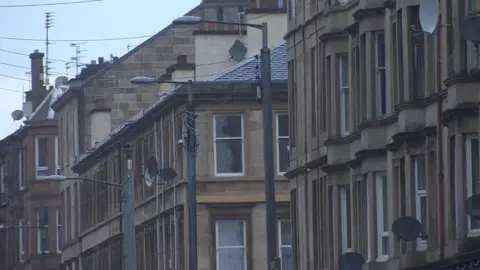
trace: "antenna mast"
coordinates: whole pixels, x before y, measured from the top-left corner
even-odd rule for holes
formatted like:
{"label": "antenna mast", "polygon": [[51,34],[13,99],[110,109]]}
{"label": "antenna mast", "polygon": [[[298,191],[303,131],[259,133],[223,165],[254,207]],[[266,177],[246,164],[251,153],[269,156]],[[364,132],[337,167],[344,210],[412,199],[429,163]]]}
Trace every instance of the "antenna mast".
{"label": "antenna mast", "polygon": [[45,13],[46,17],[45,19],[46,39],[46,43],[45,41],[46,47],[46,52],[45,71],[45,85],[48,85],[49,83],[49,72],[51,68],[49,66],[50,63],[49,58],[49,45],[51,44],[49,41],[49,29],[53,27],[53,13],[51,12],[47,12]]}
{"label": "antenna mast", "polygon": [[71,47],[75,47],[75,57],[71,57],[71,60],[74,61],[75,61],[76,71],[76,75],[78,75],[79,71],[79,67],[82,66],[79,61],[83,56],[80,54],[86,50],[81,50],[81,45],[85,44],[87,43],[83,42],[81,43],[71,43],[70,45]]}

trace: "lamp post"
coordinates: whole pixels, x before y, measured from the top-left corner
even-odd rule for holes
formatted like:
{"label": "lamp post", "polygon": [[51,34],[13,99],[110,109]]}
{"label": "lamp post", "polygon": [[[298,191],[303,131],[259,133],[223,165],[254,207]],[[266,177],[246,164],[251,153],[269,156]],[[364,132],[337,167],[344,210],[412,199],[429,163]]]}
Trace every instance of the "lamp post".
{"label": "lamp post", "polygon": [[188,82],[160,81],[154,78],[139,76],[140,77],[135,77],[130,80],[131,84],[143,85],[147,85],[159,83],[189,84],[188,93],[188,97],[186,109],[187,141],[186,149],[188,157],[187,159],[188,173],[187,191],[188,209],[188,221],[189,243],[188,247],[189,251],[189,261],[190,269],[197,269],[197,228],[196,197],[196,159],[197,137],[195,133],[195,108],[193,103],[192,82],[190,79]]}
{"label": "lamp post", "polygon": [[127,155],[127,176],[123,184],[119,184],[95,179],[80,177],[68,177],[61,175],[51,175],[46,177],[46,180],[62,181],[69,180],[80,180],[107,185],[122,189],[124,206],[122,215],[124,232],[123,239],[124,240],[123,247],[124,255],[126,258],[126,270],[136,270],[136,244],[134,210],[135,212],[134,197],[134,191],[132,163],[131,151],[132,153],[131,144],[125,144],[124,149]]}
{"label": "lamp post", "polygon": [[[173,24],[183,24],[214,23],[227,25],[248,26],[262,31],[261,66],[261,81],[263,109],[263,135],[264,157],[265,198],[266,210],[267,216],[266,221],[267,243],[267,269],[274,270],[280,268],[277,256],[277,221],[276,216],[274,166],[273,141],[273,127],[272,104],[271,74],[270,55],[270,50],[268,46],[268,30],[267,23],[257,24],[228,22],[207,20],[194,16],[183,16],[173,21]],[[191,270],[197,270],[196,259],[196,252],[190,256],[195,256],[195,258],[190,258],[195,264],[191,266]]]}

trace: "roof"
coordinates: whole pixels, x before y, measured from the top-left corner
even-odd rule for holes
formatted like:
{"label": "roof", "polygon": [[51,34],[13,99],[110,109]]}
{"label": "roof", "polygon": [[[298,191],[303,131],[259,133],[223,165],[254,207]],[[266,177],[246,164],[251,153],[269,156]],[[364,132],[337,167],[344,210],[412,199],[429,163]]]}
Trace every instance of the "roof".
{"label": "roof", "polygon": [[[208,81],[250,81],[257,80],[261,73],[261,60],[257,55],[244,60],[207,80]],[[271,49],[271,71],[272,81],[280,81],[288,79],[288,61],[286,47],[286,41],[282,40],[274,45]]]}
{"label": "roof", "polygon": [[30,116],[28,119],[30,121],[47,120],[52,119],[56,119],[55,113],[51,106],[55,101],[55,100],[68,90],[68,86],[62,86],[54,88],[53,89],[49,91],[47,95],[44,99]]}

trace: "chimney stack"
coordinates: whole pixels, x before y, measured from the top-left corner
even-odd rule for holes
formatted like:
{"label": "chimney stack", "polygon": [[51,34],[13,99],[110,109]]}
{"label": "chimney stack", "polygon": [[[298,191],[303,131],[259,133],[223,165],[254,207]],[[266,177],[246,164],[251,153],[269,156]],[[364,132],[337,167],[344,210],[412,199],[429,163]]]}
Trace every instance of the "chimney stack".
{"label": "chimney stack", "polygon": [[104,64],[104,57],[99,57],[98,60],[98,64],[100,65]]}
{"label": "chimney stack", "polygon": [[38,107],[45,97],[47,93],[46,89],[44,85],[44,73],[43,60],[44,54],[39,52],[39,50],[35,50],[34,52],[30,54],[31,64],[31,86],[32,84],[31,94],[32,110],[34,110]]}

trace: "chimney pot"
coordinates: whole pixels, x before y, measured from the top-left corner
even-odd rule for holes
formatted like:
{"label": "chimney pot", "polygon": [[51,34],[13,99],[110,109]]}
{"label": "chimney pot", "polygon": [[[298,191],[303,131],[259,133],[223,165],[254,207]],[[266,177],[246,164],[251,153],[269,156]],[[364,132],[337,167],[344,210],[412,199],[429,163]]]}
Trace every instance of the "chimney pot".
{"label": "chimney pot", "polygon": [[185,54],[181,55],[178,55],[177,58],[177,64],[178,64],[182,65],[187,64],[187,55],[183,55]]}

